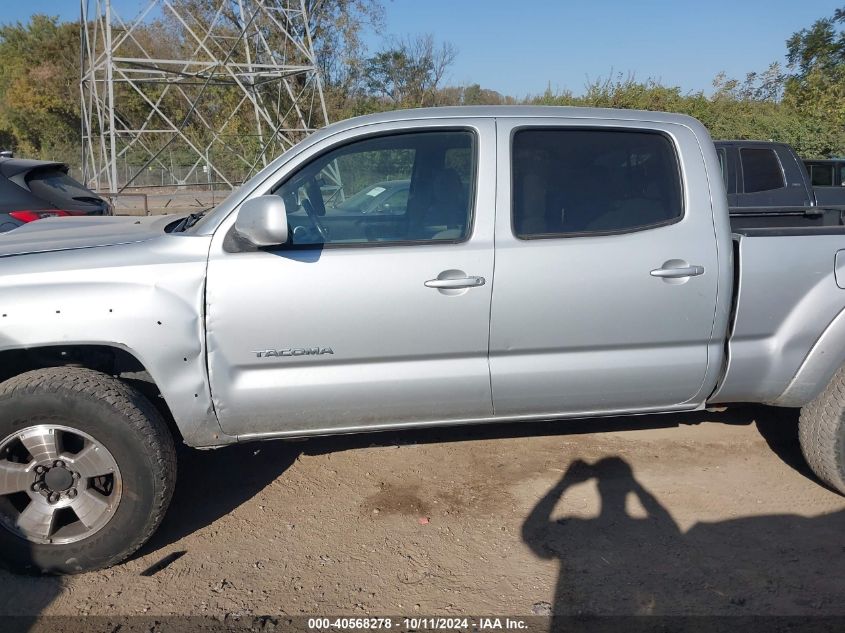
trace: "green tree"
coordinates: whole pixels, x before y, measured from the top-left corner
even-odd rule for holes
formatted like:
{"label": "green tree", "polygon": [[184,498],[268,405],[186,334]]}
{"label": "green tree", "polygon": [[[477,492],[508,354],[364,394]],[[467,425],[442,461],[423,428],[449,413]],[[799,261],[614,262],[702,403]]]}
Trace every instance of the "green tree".
{"label": "green tree", "polygon": [[515,102],[515,100],[505,96],[494,90],[484,88],[476,83],[463,88],[460,103],[463,105],[502,105]]}
{"label": "green tree", "polygon": [[842,154],[845,149],[845,7],[835,11],[833,16],[818,20],[810,27],[796,32],[787,42],[787,56],[792,73],[786,81],[784,101],[804,114],[809,119],[828,130],[826,141],[818,144],[813,154],[820,155]]}
{"label": "green tree", "polygon": [[385,100],[391,107],[420,107],[438,104],[438,92],[446,71],[453,63],[457,54],[456,48],[448,43],[436,44],[431,34],[394,42],[390,47],[381,51],[366,61],[364,72],[369,93],[377,98]]}
{"label": "green tree", "polygon": [[727,78],[723,73],[716,77],[712,96],[700,91],[684,94],[679,87],[666,86],[655,80],[638,81],[631,75],[598,79],[588,83],[582,95],[577,96],[568,91],[554,93],[549,89],[543,94],[527,100],[532,104],[622,108],[676,112],[690,115],[701,120],[715,139],[750,139],[777,140],[791,144],[804,156],[817,156],[836,144],[834,127],[823,119],[819,120],[792,106],[776,100],[774,96],[780,89],[775,79],[780,71],[774,66],[759,75],[751,73],[742,81]]}
{"label": "green tree", "polygon": [[76,149],[79,144],[80,125],[79,106],[79,23],[61,23],[54,17],[35,14],[26,25],[20,23],[0,26],[0,138],[13,149],[32,156],[78,160]]}

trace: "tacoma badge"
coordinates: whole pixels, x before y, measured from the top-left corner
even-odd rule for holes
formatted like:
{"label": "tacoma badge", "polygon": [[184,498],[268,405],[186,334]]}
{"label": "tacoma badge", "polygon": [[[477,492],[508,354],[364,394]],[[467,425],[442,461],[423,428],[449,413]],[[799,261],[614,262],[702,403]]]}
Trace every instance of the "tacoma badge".
{"label": "tacoma badge", "polygon": [[275,349],[257,350],[253,352],[258,357],[285,357],[296,356],[313,355],[334,354],[332,348],[326,347],[312,347],[310,348],[286,348],[277,350]]}

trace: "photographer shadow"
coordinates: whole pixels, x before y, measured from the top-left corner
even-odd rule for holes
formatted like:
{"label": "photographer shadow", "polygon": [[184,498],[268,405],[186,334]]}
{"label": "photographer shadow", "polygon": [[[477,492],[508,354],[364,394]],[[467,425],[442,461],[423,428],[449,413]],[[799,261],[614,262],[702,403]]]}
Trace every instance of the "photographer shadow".
{"label": "photographer shadow", "polygon": [[[845,510],[811,518],[790,514],[746,517],[710,523],[696,523],[685,533],[658,499],[637,481],[629,464],[620,457],[609,457],[590,465],[580,460],[573,462],[558,483],[537,503],[523,524],[522,539],[540,558],[560,560],[560,567],[552,607],[553,624],[571,616],[624,615],[844,615],[841,599],[845,572],[837,562],[843,555],[841,535],[845,532]],[[593,519],[567,515],[554,519],[555,509],[572,487],[595,480],[600,500],[600,511]],[[628,511],[638,505],[637,517]]]}
{"label": "photographer shadow", "polygon": [[5,633],[26,633],[35,628],[40,614],[64,591],[64,580],[58,577],[48,577],[31,574],[21,574],[0,568],[0,629]]}

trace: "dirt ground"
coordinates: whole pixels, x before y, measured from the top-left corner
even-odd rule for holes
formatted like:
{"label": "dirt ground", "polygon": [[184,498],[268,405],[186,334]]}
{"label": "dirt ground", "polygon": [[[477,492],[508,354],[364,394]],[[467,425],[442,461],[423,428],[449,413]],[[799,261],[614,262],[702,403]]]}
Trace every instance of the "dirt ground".
{"label": "dirt ground", "polygon": [[808,472],[796,443],[796,412],[760,407],[741,407],[724,412],[457,428],[246,445],[212,452],[182,451],[179,487],[161,531],[130,561],[113,569],[67,578],[23,578],[0,571],[0,614],[133,614],[444,615],[471,614],[722,614],[845,615],[845,498],[822,487]]}

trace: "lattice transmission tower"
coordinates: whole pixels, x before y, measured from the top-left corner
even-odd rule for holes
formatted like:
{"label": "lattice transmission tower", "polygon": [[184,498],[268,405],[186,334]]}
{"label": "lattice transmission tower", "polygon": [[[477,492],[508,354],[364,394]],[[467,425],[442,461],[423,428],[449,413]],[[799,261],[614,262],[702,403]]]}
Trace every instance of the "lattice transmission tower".
{"label": "lattice transmission tower", "polygon": [[304,0],[145,0],[129,19],[118,14],[111,0],[81,0],[81,15],[83,178],[90,187],[115,193],[129,187],[216,186],[222,189],[236,186],[297,141],[329,121]]}

